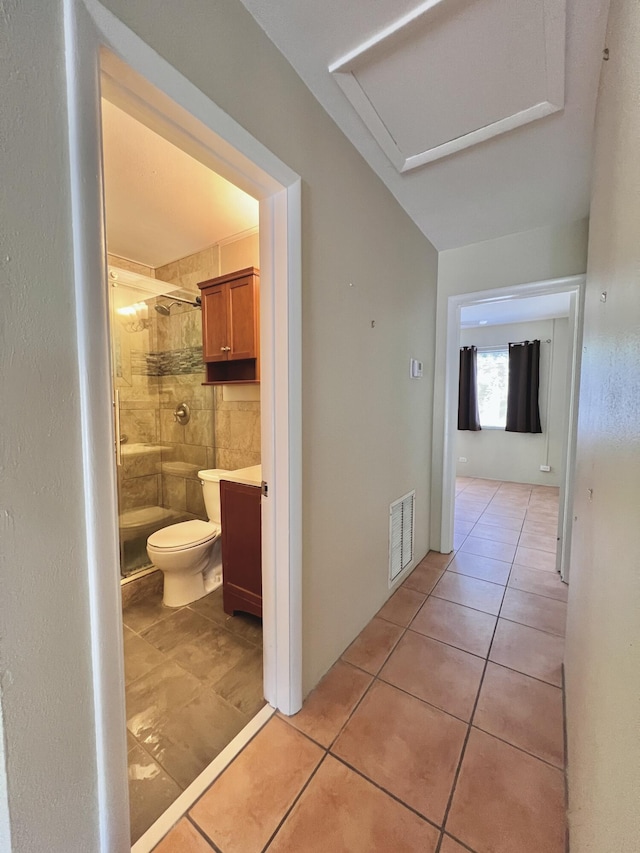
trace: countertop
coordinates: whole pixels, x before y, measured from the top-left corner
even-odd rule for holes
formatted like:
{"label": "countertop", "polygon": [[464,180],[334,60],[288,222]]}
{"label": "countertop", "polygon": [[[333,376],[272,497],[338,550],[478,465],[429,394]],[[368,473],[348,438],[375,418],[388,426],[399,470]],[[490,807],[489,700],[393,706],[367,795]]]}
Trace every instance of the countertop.
{"label": "countertop", "polygon": [[229,481],[252,486],[261,486],[262,480],[262,476],[261,465],[257,465],[251,467],[243,468],[228,472],[221,476],[221,480]]}

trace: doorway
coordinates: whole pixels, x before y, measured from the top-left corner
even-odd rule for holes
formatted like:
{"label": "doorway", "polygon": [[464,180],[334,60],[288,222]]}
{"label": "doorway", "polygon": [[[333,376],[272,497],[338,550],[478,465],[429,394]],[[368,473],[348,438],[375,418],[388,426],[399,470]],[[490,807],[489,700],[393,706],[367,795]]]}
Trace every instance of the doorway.
{"label": "doorway", "polygon": [[566,388],[567,392],[565,425],[561,437],[561,469],[559,481],[558,540],[558,569],[563,580],[568,581],[572,517],[570,511],[572,500],[575,457],[575,435],[577,423],[577,397],[578,393],[584,276],[575,276],[569,278],[521,285],[453,296],[448,299],[445,392],[445,423],[442,492],[441,551],[448,553],[454,548],[454,518],[458,436],[457,423],[459,350],[461,343],[461,318],[463,309],[470,309],[493,305],[505,305],[513,301],[565,294],[568,300],[567,369]]}
{"label": "doorway", "polygon": [[[272,707],[293,714],[301,705],[301,572],[300,255],[300,178],[260,144],[98,3],[65,4],[65,32],[70,138],[78,347],[85,368],[80,378],[80,394],[89,567],[88,580],[92,623],[97,785],[101,825],[100,850],[123,850],[129,847],[123,676],[119,580],[112,568],[118,564],[116,482],[112,460],[114,437],[111,415],[110,372],[100,132],[100,98],[104,94],[195,157],[259,200],[260,209],[262,381],[263,419],[262,423],[263,477],[269,485],[269,498],[262,499],[263,563],[264,667],[265,697]],[[95,72],[101,66],[102,80]]]}

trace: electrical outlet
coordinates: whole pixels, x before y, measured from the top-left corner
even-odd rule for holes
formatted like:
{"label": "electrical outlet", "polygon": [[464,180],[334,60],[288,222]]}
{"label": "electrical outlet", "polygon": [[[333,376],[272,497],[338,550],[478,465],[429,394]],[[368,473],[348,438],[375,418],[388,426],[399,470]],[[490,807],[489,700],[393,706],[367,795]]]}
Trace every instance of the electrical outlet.
{"label": "electrical outlet", "polygon": [[550,472],[551,470],[551,466],[547,465],[540,465],[539,468],[541,472]]}
{"label": "electrical outlet", "polygon": [[465,457],[462,456],[458,458],[458,462],[463,463],[467,463],[468,459]]}

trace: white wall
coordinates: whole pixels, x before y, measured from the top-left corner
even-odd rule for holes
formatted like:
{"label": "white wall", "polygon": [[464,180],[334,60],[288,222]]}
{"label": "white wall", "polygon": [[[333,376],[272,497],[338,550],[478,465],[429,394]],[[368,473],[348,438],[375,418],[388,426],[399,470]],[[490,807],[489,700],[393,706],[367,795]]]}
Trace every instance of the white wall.
{"label": "white wall", "polygon": [[[427,551],[437,255],[237,0],[214,3],[197,0],[158,4],[152,0],[110,0],[109,7],[162,55],[303,178],[303,666],[305,691],[310,689],[388,596],[388,504],[411,489],[417,488],[417,557]],[[62,26],[62,0],[23,0],[5,6],[0,47],[0,75],[3,80],[3,154],[0,164],[4,222],[2,232],[3,323],[2,500],[1,684],[13,850],[90,852],[97,849],[96,779],[78,381]],[[425,362],[425,379],[413,382],[408,376],[410,355]]]}
{"label": "white wall", "polygon": [[[567,693],[569,808],[572,853],[636,853],[640,844],[640,331],[640,101],[640,18],[637,0],[622,0],[612,3],[606,44],[610,51],[610,61],[603,63],[598,105],[587,280],[578,445],[574,535],[572,549],[565,670]],[[601,291],[607,291],[607,303],[600,302]]]}
{"label": "white wall", "polygon": [[439,549],[442,514],[440,495],[443,472],[446,341],[448,298],[455,295],[581,274],[585,273],[588,229],[587,219],[564,225],[545,227],[459,248],[440,252],[438,262],[438,291],[436,325],[436,349],[435,362],[432,481],[431,548]]}
{"label": "white wall", "polygon": [[[456,472],[458,476],[477,477],[543,485],[559,486],[564,442],[566,438],[568,409],[567,383],[568,375],[568,321],[565,317],[549,320],[461,329],[461,345],[492,346],[507,346],[509,342],[541,339],[539,400],[542,434],[513,433],[498,429],[484,429],[478,432],[456,431],[456,458],[463,455],[468,463],[457,463]],[[549,464],[552,472],[544,473],[539,470],[541,464]]]}

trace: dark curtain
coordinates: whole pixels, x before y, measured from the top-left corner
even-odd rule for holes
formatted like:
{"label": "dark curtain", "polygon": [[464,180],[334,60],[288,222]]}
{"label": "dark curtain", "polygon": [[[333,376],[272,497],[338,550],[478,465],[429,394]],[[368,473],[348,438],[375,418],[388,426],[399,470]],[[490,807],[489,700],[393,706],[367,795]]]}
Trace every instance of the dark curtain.
{"label": "dark curtain", "polygon": [[477,431],[481,429],[479,417],[477,394],[477,350],[475,346],[460,348],[459,389],[458,422],[458,430],[466,430]]}
{"label": "dark curtain", "polygon": [[506,427],[506,431],[530,433],[542,433],[538,402],[539,378],[540,340],[509,344],[509,373]]}

